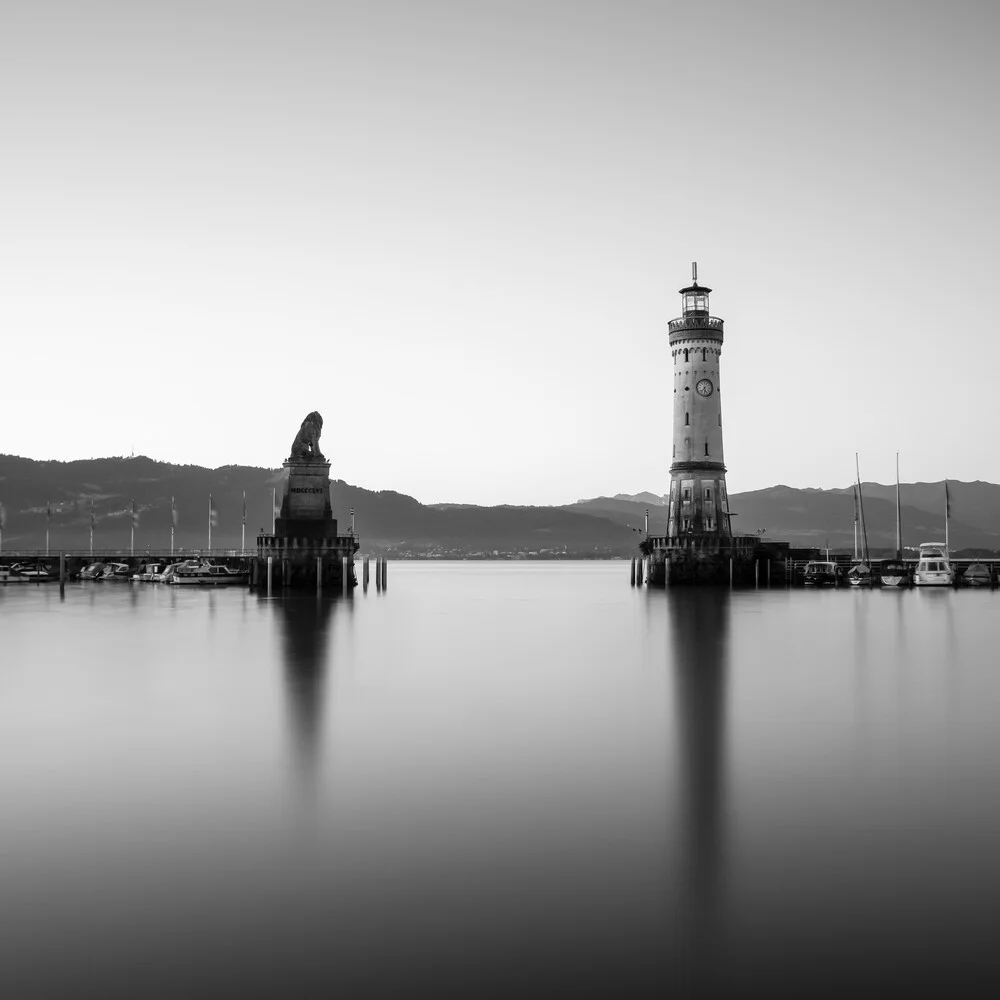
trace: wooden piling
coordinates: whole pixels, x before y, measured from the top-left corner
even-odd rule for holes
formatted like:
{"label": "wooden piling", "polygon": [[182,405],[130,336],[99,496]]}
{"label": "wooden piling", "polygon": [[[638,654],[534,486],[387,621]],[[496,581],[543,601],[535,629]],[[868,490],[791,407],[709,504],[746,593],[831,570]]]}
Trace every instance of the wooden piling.
{"label": "wooden piling", "polygon": [[771,586],[771,563],[772,561],[769,557],[767,565],[767,587],[770,588]]}
{"label": "wooden piling", "polygon": [[272,592],[272,580],[273,558],[272,556],[267,556],[266,579],[266,588],[267,596],[271,598]]}
{"label": "wooden piling", "polygon": [[730,556],[729,561],[729,566],[730,588],[733,589],[734,579],[734,575],[733,558],[734,557]]}
{"label": "wooden piling", "polygon": [[367,592],[369,581],[369,556],[366,555],[363,560],[363,590]]}
{"label": "wooden piling", "polygon": [[321,592],[322,590],[323,561],[321,556],[316,556],[316,585],[317,593]]}
{"label": "wooden piling", "polygon": [[644,560],[638,558],[637,562],[636,585],[640,587],[643,585],[644,571]]}
{"label": "wooden piling", "polygon": [[346,595],[349,588],[348,578],[349,566],[349,560],[346,556],[342,558],[342,593]]}
{"label": "wooden piling", "polygon": [[759,589],[759,559],[755,559],[755,589]]}
{"label": "wooden piling", "polygon": [[376,589],[379,593],[382,588],[381,565],[381,561],[382,557],[376,557],[375,570],[375,577]]}
{"label": "wooden piling", "polygon": [[383,556],[382,561],[382,588],[384,592],[387,588],[387,557]]}
{"label": "wooden piling", "polygon": [[636,558],[631,556],[630,575],[630,586],[634,587],[636,584]]}

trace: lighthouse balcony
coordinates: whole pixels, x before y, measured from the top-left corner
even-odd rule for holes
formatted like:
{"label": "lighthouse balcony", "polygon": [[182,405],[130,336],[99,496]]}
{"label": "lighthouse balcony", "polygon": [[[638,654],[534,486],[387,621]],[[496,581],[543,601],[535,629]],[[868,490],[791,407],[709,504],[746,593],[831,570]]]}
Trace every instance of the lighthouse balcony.
{"label": "lighthouse balcony", "polygon": [[670,320],[668,325],[670,333],[678,332],[686,330],[698,330],[711,329],[723,332],[724,322],[721,318],[713,317],[703,314],[699,315],[695,314]]}

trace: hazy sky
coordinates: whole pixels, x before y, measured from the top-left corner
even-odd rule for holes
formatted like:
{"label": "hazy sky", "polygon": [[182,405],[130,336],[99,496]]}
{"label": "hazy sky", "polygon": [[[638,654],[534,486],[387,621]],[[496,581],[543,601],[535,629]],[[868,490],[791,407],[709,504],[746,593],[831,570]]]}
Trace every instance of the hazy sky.
{"label": "hazy sky", "polygon": [[998,120],[997,3],[511,2],[94,2],[6,5],[0,29],[0,358],[0,452],[61,459],[136,453],[180,463],[280,465],[304,414],[318,408],[327,422],[322,441],[335,477],[432,501],[552,503],[617,491],[667,490],[672,378],[666,333],[694,259],[726,326],[721,379],[729,489],[847,485],[859,450],[863,478],[890,481],[897,449],[904,479],[1000,479],[997,427]]}

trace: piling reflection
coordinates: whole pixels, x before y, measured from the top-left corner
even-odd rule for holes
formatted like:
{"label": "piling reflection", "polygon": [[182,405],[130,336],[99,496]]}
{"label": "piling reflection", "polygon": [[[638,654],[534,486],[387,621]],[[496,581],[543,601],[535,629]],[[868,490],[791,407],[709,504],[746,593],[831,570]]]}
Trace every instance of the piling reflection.
{"label": "piling reflection", "polygon": [[688,988],[695,994],[710,986],[722,970],[722,918],[724,906],[724,864],[726,837],[726,696],[729,650],[730,592],[713,588],[675,588],[668,595],[678,741],[681,870],[680,905],[682,959]]}
{"label": "piling reflection", "polygon": [[329,637],[335,606],[334,600],[320,596],[286,596],[280,600],[271,602],[281,622],[284,672],[290,735],[292,740],[296,771],[302,785],[315,788],[317,781],[322,748],[323,718]]}

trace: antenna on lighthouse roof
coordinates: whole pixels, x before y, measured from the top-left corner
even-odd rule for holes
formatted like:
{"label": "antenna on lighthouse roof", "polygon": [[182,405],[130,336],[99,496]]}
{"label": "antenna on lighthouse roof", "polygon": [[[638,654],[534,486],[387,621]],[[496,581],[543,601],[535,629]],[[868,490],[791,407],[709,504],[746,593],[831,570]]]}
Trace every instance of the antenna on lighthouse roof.
{"label": "antenna on lighthouse roof", "polygon": [[692,280],[695,285],[697,282],[697,262],[692,262]]}

